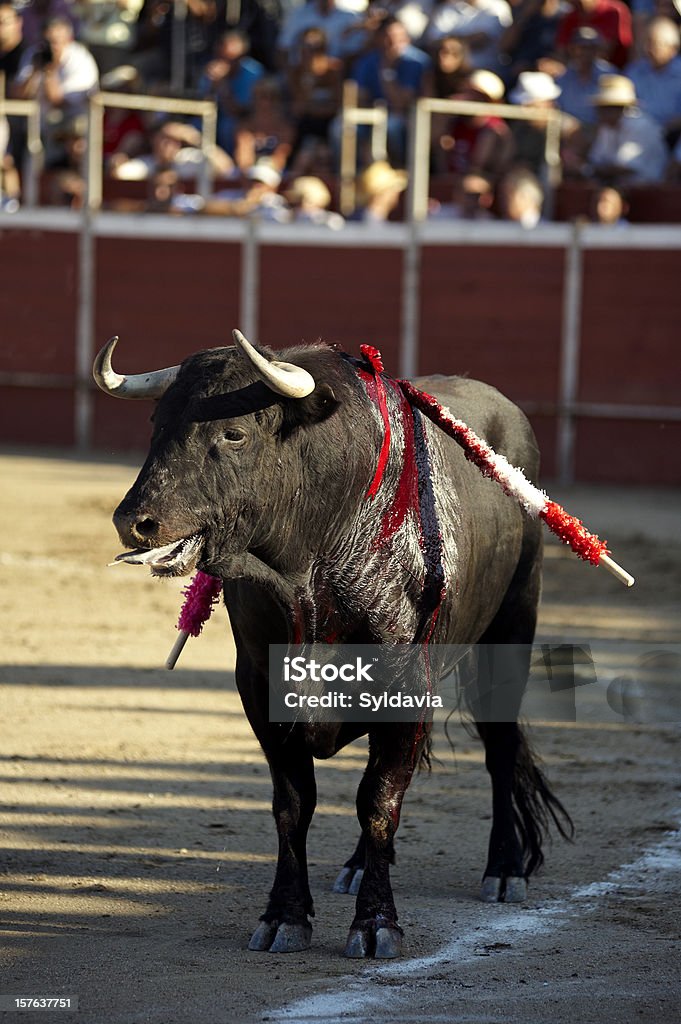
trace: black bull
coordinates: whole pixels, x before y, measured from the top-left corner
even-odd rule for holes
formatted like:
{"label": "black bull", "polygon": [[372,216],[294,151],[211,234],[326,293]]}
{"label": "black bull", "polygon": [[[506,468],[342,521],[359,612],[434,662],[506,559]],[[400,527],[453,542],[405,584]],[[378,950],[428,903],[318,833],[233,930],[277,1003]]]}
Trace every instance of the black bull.
{"label": "black bull", "polygon": [[[542,557],[541,526],[466,460],[459,446],[408,406],[394,382],[373,373],[369,365],[320,344],[288,350],[286,365],[241,339],[239,346],[202,351],[158,377],[128,378],[113,374],[107,349],[109,378],[94,370],[101,387],[124,397],[158,397],[150,452],[137,480],[116,511],[114,521],[124,545],[152,550],[179,542],[163,572],[187,572],[196,567],[221,579],[237,650],[236,681],[247,717],[267,757],[273,782],[273,810],[279,838],[278,865],[268,903],[249,948],[282,952],[309,947],[313,909],[306,864],[306,835],[317,802],[313,758],[328,758],[361,734],[369,733],[369,760],[356,797],[361,840],[336,881],[335,891],[357,893],[356,911],[345,950],[347,956],[398,956],[401,938],[389,875],[402,801],[419,758],[427,754],[429,728],[417,722],[371,724],[298,722],[293,726],[268,721],[268,645],[333,640],[356,643],[531,644],[535,630]],[[564,835],[570,828],[569,818],[548,787],[516,719],[530,664],[526,659],[510,698],[516,712],[505,722],[476,721],[492,783],[493,821],[481,893],[485,901],[524,899],[527,879],[542,861],[542,840],[551,817]],[[469,379],[437,377],[417,382],[533,479],[539,470],[537,444],[522,412],[493,388]],[[268,365],[279,373],[307,371],[314,384],[292,392],[268,375]]]}

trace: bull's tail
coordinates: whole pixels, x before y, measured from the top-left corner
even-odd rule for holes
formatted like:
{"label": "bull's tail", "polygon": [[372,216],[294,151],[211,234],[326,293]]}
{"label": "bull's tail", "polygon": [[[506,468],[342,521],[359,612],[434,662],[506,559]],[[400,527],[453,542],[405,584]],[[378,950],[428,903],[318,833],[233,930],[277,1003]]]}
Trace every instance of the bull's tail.
{"label": "bull's tail", "polygon": [[543,843],[549,836],[551,822],[563,838],[570,840],[574,837],[574,825],[570,816],[560,800],[553,793],[540,766],[539,758],[532,749],[524,729],[518,725],[518,744],[512,790],[514,817],[522,848],[526,878],[535,872],[544,862]]}

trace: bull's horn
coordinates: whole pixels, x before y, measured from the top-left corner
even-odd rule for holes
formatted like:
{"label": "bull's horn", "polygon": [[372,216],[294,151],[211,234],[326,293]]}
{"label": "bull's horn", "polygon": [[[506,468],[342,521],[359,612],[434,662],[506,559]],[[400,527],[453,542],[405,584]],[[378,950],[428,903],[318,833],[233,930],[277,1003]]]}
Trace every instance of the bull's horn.
{"label": "bull's horn", "polygon": [[112,369],[111,358],[119,339],[116,335],[108,341],[100,351],[93,364],[93,377],[98,386],[106,393],[120,398],[133,399],[160,398],[175,380],[179,371],[179,366],[173,366],[144,374],[124,376],[117,373]]}
{"label": "bull's horn", "polygon": [[292,398],[303,398],[310,394],[315,388],[315,381],[311,374],[303,368],[291,363],[273,360],[269,360],[252,346],[239,330],[233,330],[232,334],[235,343],[251,362],[262,380],[274,391],[284,396]]}

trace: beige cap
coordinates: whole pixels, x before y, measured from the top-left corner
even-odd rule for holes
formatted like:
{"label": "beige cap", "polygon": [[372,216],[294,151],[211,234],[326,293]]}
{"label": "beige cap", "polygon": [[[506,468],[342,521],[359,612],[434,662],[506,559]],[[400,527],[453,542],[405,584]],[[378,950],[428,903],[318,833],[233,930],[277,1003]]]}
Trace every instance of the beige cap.
{"label": "beige cap", "polygon": [[327,186],[320,178],[313,176],[300,176],[294,180],[284,193],[285,198],[290,202],[307,202],[315,206],[325,209],[331,204],[331,194]]}
{"label": "beige cap", "polygon": [[387,161],[376,161],[367,167],[359,177],[359,196],[364,200],[374,197],[388,190],[395,190],[402,191],[407,187],[408,176],[406,171],[394,169]]}
{"label": "beige cap", "polygon": [[612,106],[623,107],[636,105],[637,99],[634,84],[630,79],[622,75],[603,75],[600,79],[598,85],[598,91],[592,99],[592,104],[599,106]]}

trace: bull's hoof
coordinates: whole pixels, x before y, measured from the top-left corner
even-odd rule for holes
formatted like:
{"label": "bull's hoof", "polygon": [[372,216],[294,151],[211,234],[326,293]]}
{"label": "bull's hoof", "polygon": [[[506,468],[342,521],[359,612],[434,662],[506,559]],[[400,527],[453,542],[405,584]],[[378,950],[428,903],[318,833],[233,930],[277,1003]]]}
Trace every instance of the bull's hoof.
{"label": "bull's hoof", "polygon": [[252,951],[269,951],[273,953],[285,953],[302,951],[310,948],[311,944],[312,928],[310,924],[295,924],[261,921],[252,936],[248,948]]}
{"label": "bull's hoof", "polygon": [[360,921],[351,927],[344,952],[344,957],[357,959],[374,957],[378,959],[389,959],[401,956],[403,931],[395,924],[382,917]]}
{"label": "bull's hoof", "polygon": [[506,879],[506,886],[504,896],[504,902],[509,903],[520,903],[525,901],[527,897],[527,883],[524,877],[515,877],[511,876]]}
{"label": "bull's hoof", "polygon": [[347,958],[354,958],[359,959],[371,956],[370,951],[369,937],[363,929],[359,928],[351,928],[348,937],[343,955]]}
{"label": "bull's hoof", "polygon": [[492,876],[485,876],[481,885],[480,898],[483,902],[490,903],[504,902],[509,903],[519,903],[525,901],[527,894],[527,882],[523,877],[511,876],[502,877]]}
{"label": "bull's hoof", "polygon": [[332,887],[333,893],[357,895],[364,872],[363,868],[357,869],[345,866],[341,871],[337,877]]}
{"label": "bull's hoof", "polygon": [[261,921],[252,936],[248,945],[248,949],[252,951],[268,951],[277,933],[277,926],[276,922],[271,922]]}
{"label": "bull's hoof", "polygon": [[376,934],[376,940],[375,957],[379,959],[389,959],[399,957],[402,951],[402,939],[403,937],[401,929],[390,927],[382,927],[377,929]]}

